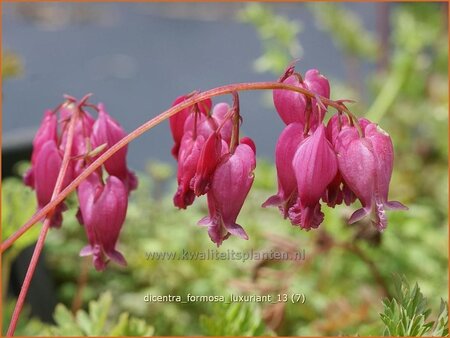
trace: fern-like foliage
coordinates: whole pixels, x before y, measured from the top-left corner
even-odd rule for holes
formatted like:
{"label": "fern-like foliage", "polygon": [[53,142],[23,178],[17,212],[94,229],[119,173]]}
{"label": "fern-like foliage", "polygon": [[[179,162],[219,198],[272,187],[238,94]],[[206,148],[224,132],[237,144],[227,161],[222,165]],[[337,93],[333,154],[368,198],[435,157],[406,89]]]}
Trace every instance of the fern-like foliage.
{"label": "fern-like foliage", "polygon": [[122,313],[117,321],[109,317],[112,301],[111,293],[107,292],[101,295],[97,301],[91,301],[89,304],[89,311],[79,310],[75,316],[64,305],[60,304],[56,307],[54,317],[56,324],[45,329],[42,335],[63,336],[149,336],[153,335],[154,329],[146,324],[143,320],[132,317],[127,313]]}
{"label": "fern-like foliage", "polygon": [[213,307],[213,314],[209,316],[204,315],[200,316],[200,325],[205,336],[251,336],[274,335],[266,327],[262,319],[259,307],[252,303],[216,303]]}
{"label": "fern-like foliage", "polygon": [[384,331],[384,336],[448,336],[448,306],[447,302],[441,301],[441,306],[440,313],[436,321],[429,321],[427,320],[431,313],[431,309],[428,307],[427,300],[422,293],[417,283],[412,288],[404,277],[397,277],[395,281],[395,296],[391,299],[387,299],[383,301],[384,308],[384,312],[380,314],[382,320],[385,326]]}

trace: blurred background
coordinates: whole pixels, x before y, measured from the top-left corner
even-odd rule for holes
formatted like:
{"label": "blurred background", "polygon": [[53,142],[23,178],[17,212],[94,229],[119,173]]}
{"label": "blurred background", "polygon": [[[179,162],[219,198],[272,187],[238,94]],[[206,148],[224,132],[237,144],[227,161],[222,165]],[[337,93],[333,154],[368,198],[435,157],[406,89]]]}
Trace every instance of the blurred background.
{"label": "blurred background", "polygon": [[[401,201],[410,207],[410,212],[389,212],[390,227],[381,236],[365,221],[349,226],[345,222],[356,207],[325,208],[326,220],[317,231],[304,232],[282,220],[277,210],[261,209],[259,204],[276,191],[276,171],[273,165],[274,146],[283,126],[274,109],[270,92],[241,93],[242,131],[256,141],[258,156],[255,184],[238,220],[250,235],[249,242],[230,237],[219,250],[294,251],[305,249],[305,261],[146,261],[146,251],[214,250],[205,230],[194,225],[207,211],[203,200],[186,211],[177,211],[171,203],[175,186],[175,163],[170,154],[172,143],[167,122],[162,124],[129,145],[129,165],[140,174],[140,188],[132,196],[119,247],[129,262],[127,269],[111,265],[105,273],[97,273],[88,261],[77,256],[87,239],[75,218],[76,206],[73,199],[62,229],[51,232],[28,298],[29,304],[17,333],[23,335],[110,335],[177,335],[181,334],[232,335],[274,334],[283,335],[381,335],[388,325],[378,314],[387,310],[382,299],[395,297],[394,272],[405,277],[404,283],[418,283],[432,310],[428,320],[438,319],[441,298],[448,299],[448,33],[447,3],[58,3],[11,3],[3,5],[2,68],[3,85],[2,128],[2,238],[8,237],[35,212],[35,195],[21,183],[20,176],[29,165],[32,141],[45,109],[57,106],[66,93],[79,98],[90,92],[94,94],[90,102],[104,102],[109,113],[129,131],[166,109],[178,95],[231,83],[276,80],[293,59],[299,58],[296,69],[302,73],[315,67],[331,81],[331,98],[356,100],[350,107],[354,113],[379,123],[393,138],[396,160],[389,199]],[[2,256],[4,331],[7,326],[39,229],[37,225]],[[208,303],[145,303],[144,294],[190,294],[200,295],[305,293],[306,304],[244,304],[233,306]],[[232,101],[227,96],[213,102]]]}

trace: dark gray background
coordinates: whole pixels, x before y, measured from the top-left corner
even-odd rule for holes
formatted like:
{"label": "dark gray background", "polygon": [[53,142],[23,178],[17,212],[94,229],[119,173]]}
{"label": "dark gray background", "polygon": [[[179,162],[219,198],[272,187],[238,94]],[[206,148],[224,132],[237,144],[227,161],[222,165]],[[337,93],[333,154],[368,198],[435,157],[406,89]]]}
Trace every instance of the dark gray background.
{"label": "dark gray background", "polygon": [[[3,18],[3,47],[20,55],[26,70],[21,78],[5,80],[3,87],[3,148],[11,148],[31,141],[45,109],[56,107],[65,92],[79,98],[89,92],[95,93],[91,102],[105,102],[108,111],[129,131],[168,108],[175,97],[196,89],[203,90],[229,83],[274,80],[272,74],[258,74],[253,71],[252,63],[262,52],[255,28],[235,20],[236,11],[246,4],[234,3],[146,3],[44,4],[5,4]],[[328,35],[317,28],[311,12],[301,3],[273,3],[272,7],[279,13],[302,21],[303,31],[299,37],[305,53],[297,68],[302,72],[313,67],[318,69],[330,79],[345,77],[345,67],[342,53],[336,49]],[[255,139],[258,155],[271,159],[277,137],[283,126],[274,109],[264,106],[261,92],[241,94],[241,106],[244,119],[243,132]],[[170,151],[172,144],[168,124],[164,123],[131,144],[129,151],[129,164],[135,169],[142,169],[148,159],[158,159],[174,164]],[[376,3],[350,3],[345,5],[358,13],[366,28],[375,30]]]}

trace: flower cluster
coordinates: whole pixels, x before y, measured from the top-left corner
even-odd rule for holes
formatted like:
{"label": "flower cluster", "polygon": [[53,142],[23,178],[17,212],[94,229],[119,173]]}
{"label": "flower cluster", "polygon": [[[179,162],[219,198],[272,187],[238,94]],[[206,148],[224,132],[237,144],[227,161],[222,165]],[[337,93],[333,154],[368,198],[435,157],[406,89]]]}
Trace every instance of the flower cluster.
{"label": "flower cluster", "polygon": [[[279,80],[286,88],[273,90],[273,99],[276,110],[286,126],[277,140],[275,155],[279,191],[263,203],[263,207],[276,206],[291,223],[307,230],[317,228],[323,221],[322,203],[332,207],[341,204],[351,205],[358,199],[362,205],[348,220],[353,223],[369,215],[372,223],[380,232],[387,227],[386,210],[407,208],[399,202],[388,200],[389,186],[393,168],[393,146],[390,136],[376,124],[364,118],[355,118],[342,101],[331,101],[329,81],[315,69],[308,70],[303,78],[291,65]],[[207,195],[208,215],[197,223],[207,227],[210,238],[218,246],[232,234],[248,240],[246,232],[236,221],[253,183],[256,164],[256,146],[249,137],[240,138],[241,119],[238,93],[233,92],[233,106],[223,102],[213,105],[209,98],[202,101],[192,99],[195,93],[177,98],[172,106],[191,100],[192,104],[169,118],[174,143],[172,154],[178,163],[177,176],[178,187],[173,199],[175,206],[183,210],[193,204],[196,197]],[[36,190],[39,210],[51,201],[63,163],[67,165],[60,189],[64,188],[107,150],[125,137],[124,130],[106,111],[102,104],[89,104],[86,97],[79,101],[70,97],[54,111],[47,111],[33,142],[31,167],[23,179],[26,184]],[[137,177],[126,167],[127,146],[123,146],[104,161],[100,167],[81,182],[77,188],[79,207],[77,218],[85,229],[89,244],[81,250],[80,255],[92,255],[95,268],[102,271],[110,259],[125,266],[126,260],[115,248],[126,214],[129,192],[137,188]],[[51,227],[61,227],[62,214],[66,207],[63,201],[48,215]],[[324,123],[329,104],[338,110]],[[94,109],[98,116],[96,120],[85,109]],[[69,154],[69,164],[63,158]],[[269,88],[281,88],[272,84]]]}
{"label": "flower cluster", "polygon": [[[210,239],[219,246],[226,239],[232,234],[248,240],[246,233],[236,220],[253,182],[253,171],[256,165],[255,155],[256,149],[252,139],[245,137],[239,140],[239,130],[240,120],[238,98],[236,93],[232,108],[226,103],[218,103],[213,108],[211,100],[206,100],[187,108],[170,118],[170,126],[175,144],[171,152],[178,163],[177,179],[178,187],[174,197],[174,204],[179,208],[184,209],[193,203],[196,197],[206,194],[208,203],[209,215],[199,221],[199,225],[207,226]],[[173,101],[175,105],[186,100],[187,96],[182,96]]]}
{"label": "flower cluster", "polygon": [[[64,188],[104,151],[112,146],[125,136],[125,132],[119,124],[109,116],[102,103],[97,106],[87,103],[87,96],[78,102],[73,97],[67,97],[65,102],[55,110],[46,112],[33,142],[33,149],[30,169],[26,173],[24,177],[25,184],[36,190],[39,210],[51,201],[56,182],[63,162],[63,155],[66,151],[70,151],[70,158],[61,189]],[[125,258],[115,249],[119,234],[125,219],[129,192],[137,188],[137,177],[128,169],[126,161],[127,148],[124,147],[107,160],[100,168],[81,183],[77,189],[77,195],[79,204],[78,219],[85,229],[89,244],[81,250],[80,255],[93,255],[94,266],[98,270],[103,270],[106,266],[108,258],[126,266]],[[62,222],[62,213],[66,208],[63,201],[53,212],[50,223],[51,227],[60,227]],[[72,120],[74,124],[74,130],[71,150],[67,149],[69,134],[69,126]],[[92,108],[99,114],[96,120],[86,111],[86,107]]]}
{"label": "flower cluster", "polygon": [[324,215],[321,210],[321,201],[331,207],[344,203],[348,206],[359,199],[362,205],[350,218],[349,223],[354,223],[369,214],[372,223],[380,232],[387,227],[386,209],[407,209],[398,201],[388,201],[388,192],[393,166],[393,146],[390,136],[376,124],[363,118],[357,119],[352,116],[341,101],[343,111],[339,111],[331,117],[325,126],[324,119],[327,107],[321,100],[329,99],[330,89],[328,80],[315,69],[307,71],[304,78],[290,67],[279,81],[284,83],[308,90],[309,95],[287,90],[274,90],[273,95],[274,104],[279,115],[286,125],[278,140],[275,153],[278,182],[278,192],[266,201],[263,206],[277,206],[285,218],[289,218],[292,224],[307,230],[318,227],[323,221]]}

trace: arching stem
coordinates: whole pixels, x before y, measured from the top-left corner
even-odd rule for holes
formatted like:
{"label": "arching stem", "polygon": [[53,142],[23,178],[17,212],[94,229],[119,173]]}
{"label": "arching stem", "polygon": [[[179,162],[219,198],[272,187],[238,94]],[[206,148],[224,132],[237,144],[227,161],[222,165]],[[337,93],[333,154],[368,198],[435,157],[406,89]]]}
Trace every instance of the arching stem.
{"label": "arching stem", "polygon": [[311,98],[319,97],[323,103],[336,109],[343,111],[353,117],[355,116],[340,102],[331,100],[327,98],[320,96],[304,88],[298,87],[277,82],[255,82],[253,83],[241,83],[226,85],[202,92],[193,94],[192,96],[167,110],[141,125],[107,150],[91,164],[49,203],[36,213],[22,226],[12,235],[1,244],[0,252],[4,252],[9,247],[24,233],[32,226],[50,212],[72,192],[77,188],[79,184],[119,150],[146,132],[170,117],[187,108],[206,99],[241,91],[264,90],[271,90],[278,89],[294,91],[305,95]]}

